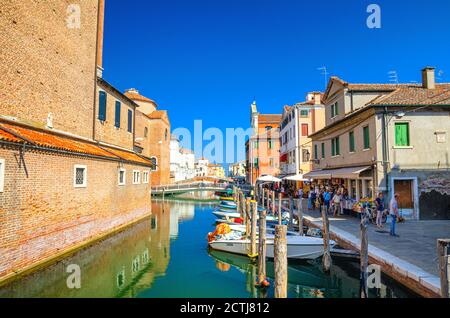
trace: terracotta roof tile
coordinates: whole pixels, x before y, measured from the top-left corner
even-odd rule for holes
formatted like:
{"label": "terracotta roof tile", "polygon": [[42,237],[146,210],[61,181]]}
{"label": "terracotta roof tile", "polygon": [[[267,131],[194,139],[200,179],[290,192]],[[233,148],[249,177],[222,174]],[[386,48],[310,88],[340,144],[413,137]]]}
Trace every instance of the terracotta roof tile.
{"label": "terracotta roof tile", "polygon": [[158,110],[154,111],[148,115],[149,118],[156,119],[160,119],[164,117],[167,113],[167,111],[163,110]]}
{"label": "terracotta roof tile", "polygon": [[435,89],[427,89],[420,86],[407,86],[399,87],[389,94],[380,97],[368,103],[367,105],[450,105],[450,84],[437,84]]}
{"label": "terracotta roof tile", "polygon": [[85,141],[77,140],[43,131],[31,129],[20,126],[13,125],[5,123],[0,123],[0,140],[8,141],[20,144],[34,144],[38,146],[51,149],[60,150],[76,153],[108,158],[112,159],[116,159],[120,158],[127,161],[147,164],[151,164],[150,161],[144,159],[132,152],[128,152],[107,147],[101,147],[95,144]]}
{"label": "terracotta roof tile", "polygon": [[258,117],[258,122],[261,123],[278,123],[281,121],[282,115],[280,114],[260,114]]}
{"label": "terracotta roof tile", "polygon": [[152,100],[146,97],[141,95],[138,93],[133,92],[129,91],[128,91],[123,94],[126,96],[130,99],[134,101],[136,101],[147,102],[152,103],[156,105],[156,103]]}

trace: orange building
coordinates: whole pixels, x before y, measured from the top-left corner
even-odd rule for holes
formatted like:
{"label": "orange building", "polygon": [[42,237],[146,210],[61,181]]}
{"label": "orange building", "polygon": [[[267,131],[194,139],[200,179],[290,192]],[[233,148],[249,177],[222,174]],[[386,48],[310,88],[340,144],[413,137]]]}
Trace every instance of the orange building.
{"label": "orange building", "polygon": [[138,151],[143,155],[152,159],[155,167],[151,174],[151,183],[153,186],[158,185],[165,185],[170,183],[170,122],[168,114],[166,110],[157,110],[158,105],[152,100],[144,96],[140,95],[138,90],[134,89],[130,89],[125,92],[125,96],[136,103],[139,107],[136,111],[136,120],[135,143],[136,151]]}
{"label": "orange building", "polygon": [[247,181],[252,184],[256,183],[257,178],[264,174],[273,175],[279,175],[279,129],[281,118],[281,114],[260,114],[257,110],[256,102],[253,102],[251,106],[251,119],[252,135],[247,142],[246,146],[247,166]]}

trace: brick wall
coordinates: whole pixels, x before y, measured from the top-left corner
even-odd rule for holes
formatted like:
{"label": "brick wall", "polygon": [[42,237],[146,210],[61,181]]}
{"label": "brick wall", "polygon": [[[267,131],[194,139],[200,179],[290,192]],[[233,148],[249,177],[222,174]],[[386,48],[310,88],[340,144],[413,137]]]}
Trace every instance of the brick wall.
{"label": "brick wall", "polygon": [[[125,164],[126,174],[126,186],[118,186],[118,162],[91,159],[73,156],[65,156],[40,152],[26,152],[24,156],[25,165],[19,166],[19,154],[17,150],[5,149],[0,148],[0,158],[5,159],[5,177],[4,192],[0,193],[0,273],[1,277],[13,271],[46,258],[94,236],[106,233],[114,228],[132,221],[142,216],[150,214],[150,184],[132,185],[132,171],[136,169],[142,171],[150,168]],[[73,172],[76,164],[87,165],[87,188],[74,188]]]}
{"label": "brick wall", "polygon": [[[157,160],[158,166],[156,171],[152,173],[152,185],[164,185],[170,183],[170,124],[162,119],[151,119],[149,130],[148,146],[151,156],[156,156]],[[167,129],[167,139],[165,133],[165,132]],[[162,140],[162,144],[158,143]]]}
{"label": "brick wall", "polygon": [[[67,131],[86,137],[92,137],[95,77],[95,60],[97,29],[98,0],[63,0],[41,1],[1,0],[0,5],[0,115],[9,115],[46,125],[48,113],[53,113],[53,124],[56,129]],[[73,3],[79,4],[81,11],[81,29],[69,29],[66,22],[68,5]]]}
{"label": "brick wall", "polygon": [[[97,96],[95,110],[95,140],[96,140],[128,149],[133,151],[134,140],[133,142],[134,130],[133,126],[132,133],[128,132],[128,110],[132,110],[133,114],[133,125],[134,127],[135,115],[134,117],[135,107],[127,101],[109,90],[105,87],[101,87],[97,86]],[[98,119],[99,103],[98,93],[100,89],[106,92],[107,96],[106,116],[106,120],[103,122]],[[115,127],[115,107],[116,101],[121,101],[120,129]]]}

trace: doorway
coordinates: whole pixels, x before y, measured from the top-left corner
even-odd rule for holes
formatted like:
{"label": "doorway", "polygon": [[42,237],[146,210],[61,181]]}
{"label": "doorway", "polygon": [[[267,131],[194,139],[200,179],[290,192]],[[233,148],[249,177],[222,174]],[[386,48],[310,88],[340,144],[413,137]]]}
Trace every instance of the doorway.
{"label": "doorway", "polygon": [[416,191],[416,179],[412,178],[394,178],[392,186],[393,193],[398,193],[399,195],[398,203],[399,211],[404,217],[409,218],[413,218],[418,219],[418,213],[416,213],[416,209],[415,200],[417,194]]}

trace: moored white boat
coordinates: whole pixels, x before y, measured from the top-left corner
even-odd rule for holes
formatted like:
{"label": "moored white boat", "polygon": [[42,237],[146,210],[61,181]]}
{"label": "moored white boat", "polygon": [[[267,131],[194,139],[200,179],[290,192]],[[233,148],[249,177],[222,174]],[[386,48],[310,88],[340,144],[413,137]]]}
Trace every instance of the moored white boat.
{"label": "moored white boat", "polygon": [[[287,257],[291,259],[315,259],[323,255],[324,252],[323,247],[323,239],[319,238],[303,236],[293,236],[286,236],[287,246]],[[251,243],[249,239],[229,239],[223,238],[210,241],[209,243],[210,247],[217,250],[242,255],[248,255],[250,250],[250,245]],[[274,258],[274,244],[273,235],[267,235],[267,242],[266,240],[267,248],[266,252],[268,258]],[[335,241],[330,241],[330,248],[335,245]]]}

